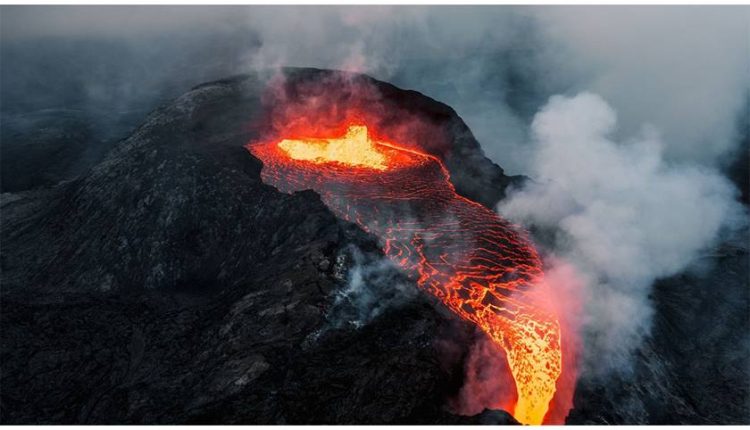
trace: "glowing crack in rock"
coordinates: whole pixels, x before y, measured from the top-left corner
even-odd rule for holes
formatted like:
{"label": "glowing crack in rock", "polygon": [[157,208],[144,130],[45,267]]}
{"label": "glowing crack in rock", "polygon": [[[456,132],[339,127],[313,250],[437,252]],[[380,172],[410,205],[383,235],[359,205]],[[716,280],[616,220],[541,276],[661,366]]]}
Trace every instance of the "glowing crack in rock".
{"label": "glowing crack in rock", "polygon": [[386,142],[371,140],[365,125],[351,124],[343,137],[290,139],[249,144],[248,149],[264,163],[262,179],[285,193],[311,188],[320,194],[324,202],[337,216],[355,223],[381,240],[384,253],[422,288],[432,294],[457,315],[474,323],[505,351],[516,390],[515,404],[504,405],[520,423],[539,424],[544,422],[563,370],[560,325],[554,310],[545,300],[543,275],[539,258],[534,248],[521,233],[491,210],[457,194],[441,161],[434,156]]}

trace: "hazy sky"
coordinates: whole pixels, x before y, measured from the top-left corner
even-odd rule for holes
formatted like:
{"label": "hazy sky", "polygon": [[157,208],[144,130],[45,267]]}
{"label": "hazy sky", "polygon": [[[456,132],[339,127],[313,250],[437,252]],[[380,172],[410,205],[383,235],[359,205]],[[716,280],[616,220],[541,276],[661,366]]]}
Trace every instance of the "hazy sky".
{"label": "hazy sky", "polygon": [[[211,6],[3,6],[1,35],[5,44],[40,38],[109,40],[127,44],[135,54],[160,53],[148,58],[160,79],[158,58],[180,55],[198,47],[180,43],[183,39],[209,35],[220,43],[226,54],[213,52],[210,61],[222,64],[213,75],[237,73],[256,67],[288,65],[340,68],[366,72],[401,86],[417,89],[454,107],[470,125],[491,158],[515,174],[528,168],[528,128],[533,114],[553,95],[591,91],[600,95],[617,110],[620,120],[616,132],[627,138],[647,126],[662,134],[667,158],[711,165],[736,146],[737,118],[747,99],[750,76],[750,7],[540,7],[476,6],[472,7],[424,6]],[[97,67],[95,56],[87,58]]]}

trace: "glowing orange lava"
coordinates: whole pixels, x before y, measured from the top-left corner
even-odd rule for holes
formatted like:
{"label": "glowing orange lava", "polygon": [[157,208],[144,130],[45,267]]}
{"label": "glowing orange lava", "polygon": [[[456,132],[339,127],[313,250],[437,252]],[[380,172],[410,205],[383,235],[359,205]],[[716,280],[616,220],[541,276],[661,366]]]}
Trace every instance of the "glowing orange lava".
{"label": "glowing orange lava", "polygon": [[517,394],[515,404],[505,405],[522,424],[542,424],[548,414],[563,367],[560,323],[543,290],[548,286],[542,281],[541,263],[533,246],[509,223],[487,208],[457,194],[441,161],[434,156],[369,138],[366,126],[350,125],[344,136],[331,139],[302,138],[251,144],[248,149],[264,163],[262,179],[285,193],[311,188],[318,192],[327,206],[338,216],[355,223],[381,240],[385,254],[402,268],[418,285],[438,298],[455,313],[478,326],[505,351]]}
{"label": "glowing orange lava", "polygon": [[305,160],[318,163],[335,162],[352,166],[365,167],[384,171],[387,167],[385,163],[385,155],[376,149],[373,142],[368,138],[366,126],[351,126],[344,137],[339,139],[308,139],[302,140],[284,139],[277,145],[288,154],[293,160]]}

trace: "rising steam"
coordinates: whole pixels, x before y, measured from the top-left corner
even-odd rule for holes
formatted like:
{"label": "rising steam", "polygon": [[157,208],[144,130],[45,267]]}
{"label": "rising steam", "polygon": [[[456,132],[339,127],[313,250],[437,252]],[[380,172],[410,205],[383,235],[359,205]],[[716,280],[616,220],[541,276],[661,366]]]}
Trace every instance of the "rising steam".
{"label": "rising steam", "polygon": [[617,126],[616,112],[600,97],[590,93],[583,93],[571,98],[556,96],[537,114],[532,124],[534,147],[531,172],[536,181],[513,193],[498,207],[501,214],[520,222],[555,233],[551,241],[555,254],[573,265],[586,286],[584,370],[596,374],[627,365],[630,354],[649,331],[653,310],[648,296],[655,280],[676,274],[688,267],[702,250],[716,242],[724,228],[736,226],[742,218],[742,208],[735,202],[736,190],[724,177],[714,170],[693,165],[666,163],[662,155],[664,144],[655,130],[646,128],[636,137],[620,142],[610,138]]}

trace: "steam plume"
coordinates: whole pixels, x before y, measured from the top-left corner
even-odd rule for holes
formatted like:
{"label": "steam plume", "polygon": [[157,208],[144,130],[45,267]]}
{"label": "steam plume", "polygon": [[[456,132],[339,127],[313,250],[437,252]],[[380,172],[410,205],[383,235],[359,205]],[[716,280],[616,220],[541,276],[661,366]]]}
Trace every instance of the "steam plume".
{"label": "steam plume", "polygon": [[743,209],[736,201],[736,189],[715,170],[694,165],[667,163],[663,157],[664,144],[655,130],[646,127],[639,135],[621,142],[611,140],[617,121],[615,112],[601,97],[590,93],[582,93],[574,97],[554,96],[536,116],[532,124],[534,151],[531,174],[538,180],[513,193],[499,207],[500,212],[511,219],[555,232],[552,242],[556,254],[574,265],[587,286],[586,311],[584,325],[586,329],[585,368],[595,374],[626,365],[630,353],[648,332],[653,311],[649,299],[650,288],[655,280],[678,273],[690,265],[701,251],[719,239],[722,229],[738,225],[743,219]]}

